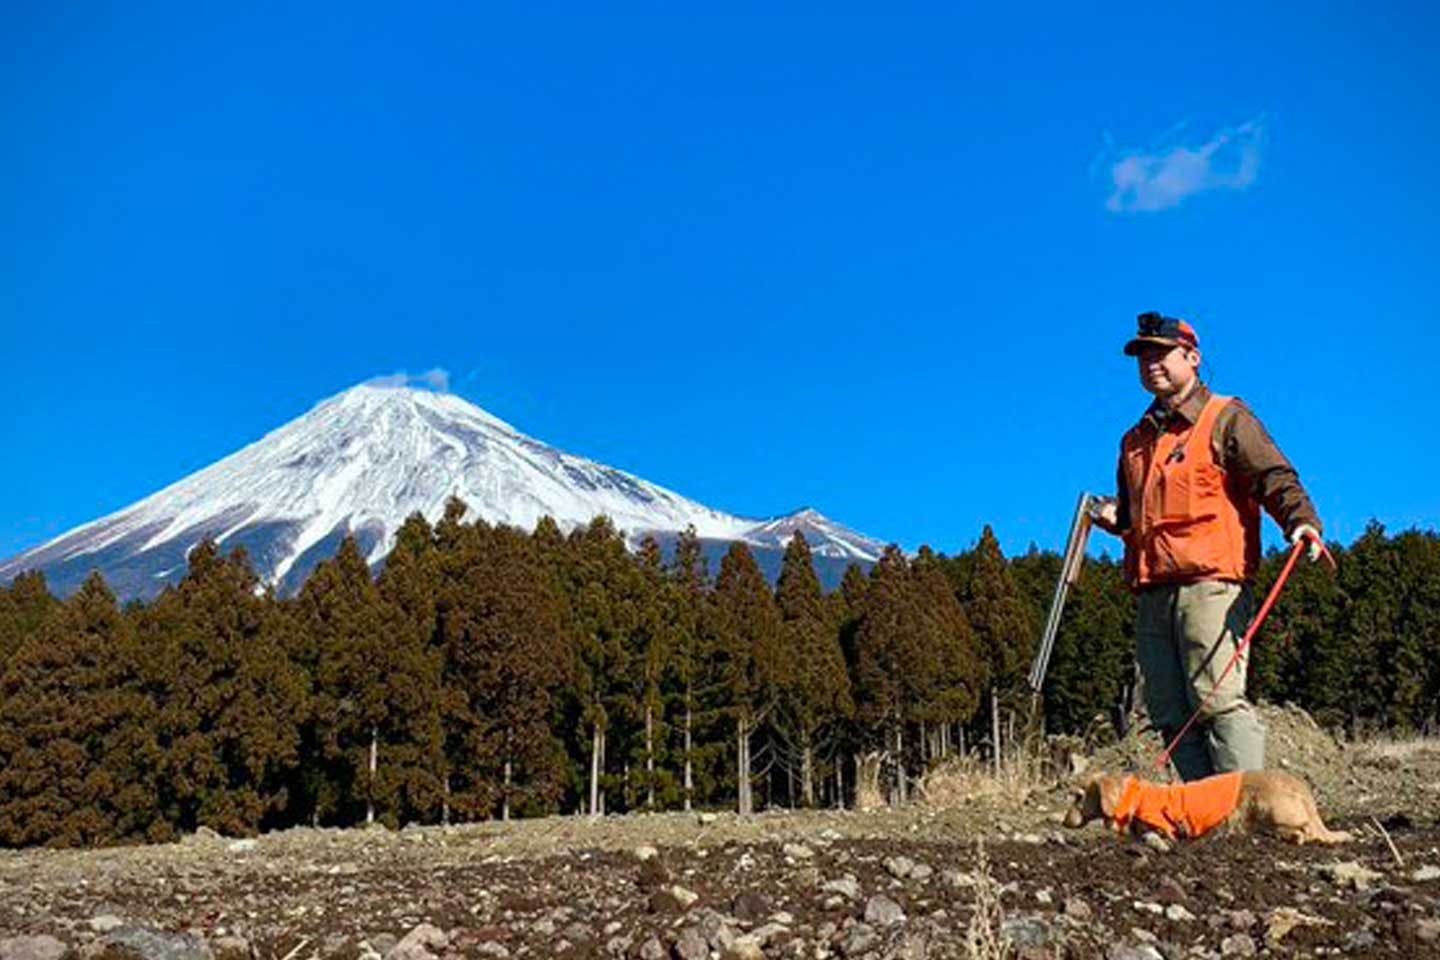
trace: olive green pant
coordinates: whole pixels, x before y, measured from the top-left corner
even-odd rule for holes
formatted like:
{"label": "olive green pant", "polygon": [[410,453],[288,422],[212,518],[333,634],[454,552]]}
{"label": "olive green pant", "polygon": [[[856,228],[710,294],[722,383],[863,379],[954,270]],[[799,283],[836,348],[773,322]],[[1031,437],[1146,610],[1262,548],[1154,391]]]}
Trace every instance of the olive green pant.
{"label": "olive green pant", "polygon": [[1250,622],[1253,606],[1249,587],[1224,581],[1205,581],[1199,583],[1150,587],[1139,594],[1137,613],[1137,661],[1140,666],[1150,721],[1169,744],[1214,688],[1214,694],[1171,756],[1177,774],[1186,782],[1224,771],[1263,769],[1265,730],[1255,710],[1245,697],[1248,657],[1239,659],[1217,689],[1216,685]]}

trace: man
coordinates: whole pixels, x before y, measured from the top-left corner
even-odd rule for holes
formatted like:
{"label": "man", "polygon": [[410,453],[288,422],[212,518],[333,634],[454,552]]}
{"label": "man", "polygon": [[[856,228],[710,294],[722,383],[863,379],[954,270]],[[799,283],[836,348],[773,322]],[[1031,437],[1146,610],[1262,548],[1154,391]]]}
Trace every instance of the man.
{"label": "man", "polygon": [[[1311,560],[1319,555],[1321,523],[1295,471],[1254,415],[1241,401],[1212,393],[1199,378],[1200,340],[1190,323],[1153,312],[1140,315],[1138,334],[1125,345],[1124,353],[1137,358],[1141,385],[1155,398],[1142,419],[1122,437],[1115,501],[1102,504],[1094,518],[1099,527],[1124,538],[1126,579],[1137,596],[1137,653],[1150,720],[1169,743],[1214,687],[1250,622],[1253,602],[1250,587],[1260,559],[1260,507],[1264,507],[1292,543],[1309,540]],[[1246,664],[1242,658],[1220,685],[1205,711],[1174,750],[1173,761],[1180,778],[1189,781],[1221,772],[1264,768],[1264,727],[1245,696]]]}

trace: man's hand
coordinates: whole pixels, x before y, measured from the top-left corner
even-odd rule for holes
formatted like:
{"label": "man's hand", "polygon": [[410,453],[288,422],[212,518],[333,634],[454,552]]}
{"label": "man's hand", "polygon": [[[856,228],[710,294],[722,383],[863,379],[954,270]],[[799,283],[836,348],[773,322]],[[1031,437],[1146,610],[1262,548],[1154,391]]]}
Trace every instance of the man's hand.
{"label": "man's hand", "polygon": [[1293,529],[1288,536],[1288,540],[1292,547],[1303,540],[1308,541],[1307,558],[1313,562],[1320,558],[1323,548],[1323,541],[1318,530],[1308,523],[1302,523]]}
{"label": "man's hand", "polygon": [[1109,533],[1120,534],[1118,516],[1118,502],[1114,497],[1097,496],[1092,499],[1089,511],[1090,518],[1099,527]]}

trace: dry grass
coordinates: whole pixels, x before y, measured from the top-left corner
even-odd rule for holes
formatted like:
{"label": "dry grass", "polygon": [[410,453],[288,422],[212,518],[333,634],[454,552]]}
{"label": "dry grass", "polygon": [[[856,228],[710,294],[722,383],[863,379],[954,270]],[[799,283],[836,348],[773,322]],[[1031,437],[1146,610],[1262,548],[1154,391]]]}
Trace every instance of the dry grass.
{"label": "dry grass", "polygon": [[1440,757],[1440,737],[1430,736],[1416,736],[1397,738],[1384,736],[1354,743],[1352,748],[1360,759],[1382,759],[1398,761],[1409,761],[1419,756]]}
{"label": "dry grass", "polygon": [[991,873],[983,841],[977,841],[974,867],[972,872],[973,910],[966,932],[966,955],[973,960],[1006,960],[1013,955],[1013,948],[1004,934],[1005,913],[1001,900],[1001,886]]}

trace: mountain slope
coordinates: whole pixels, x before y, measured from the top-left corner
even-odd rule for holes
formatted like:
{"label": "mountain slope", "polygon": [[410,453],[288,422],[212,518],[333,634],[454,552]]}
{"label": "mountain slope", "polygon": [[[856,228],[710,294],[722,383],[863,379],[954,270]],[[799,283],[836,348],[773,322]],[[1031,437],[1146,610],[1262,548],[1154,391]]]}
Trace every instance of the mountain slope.
{"label": "mountain slope", "polygon": [[68,595],[96,568],[122,598],[149,598],[184,575],[187,551],[206,536],[228,548],[244,545],[260,578],[286,592],[296,589],[316,563],[333,553],[345,535],[353,533],[371,564],[383,560],[403,519],[417,511],[435,523],[451,495],[467,503],[471,516],[528,529],[548,514],[566,531],[604,513],[635,542],[647,532],[675,533],[691,525],[710,542],[744,541],[763,551],[779,550],[796,531],[804,532],[816,555],[838,564],[875,561],[883,545],[808,510],[760,522],[720,512],[625,472],[549,447],[457,396],[413,388],[360,385],[330,399],[245,448],[119,512],[80,527],[0,565],[0,582],[28,569],[43,569],[54,592]]}

